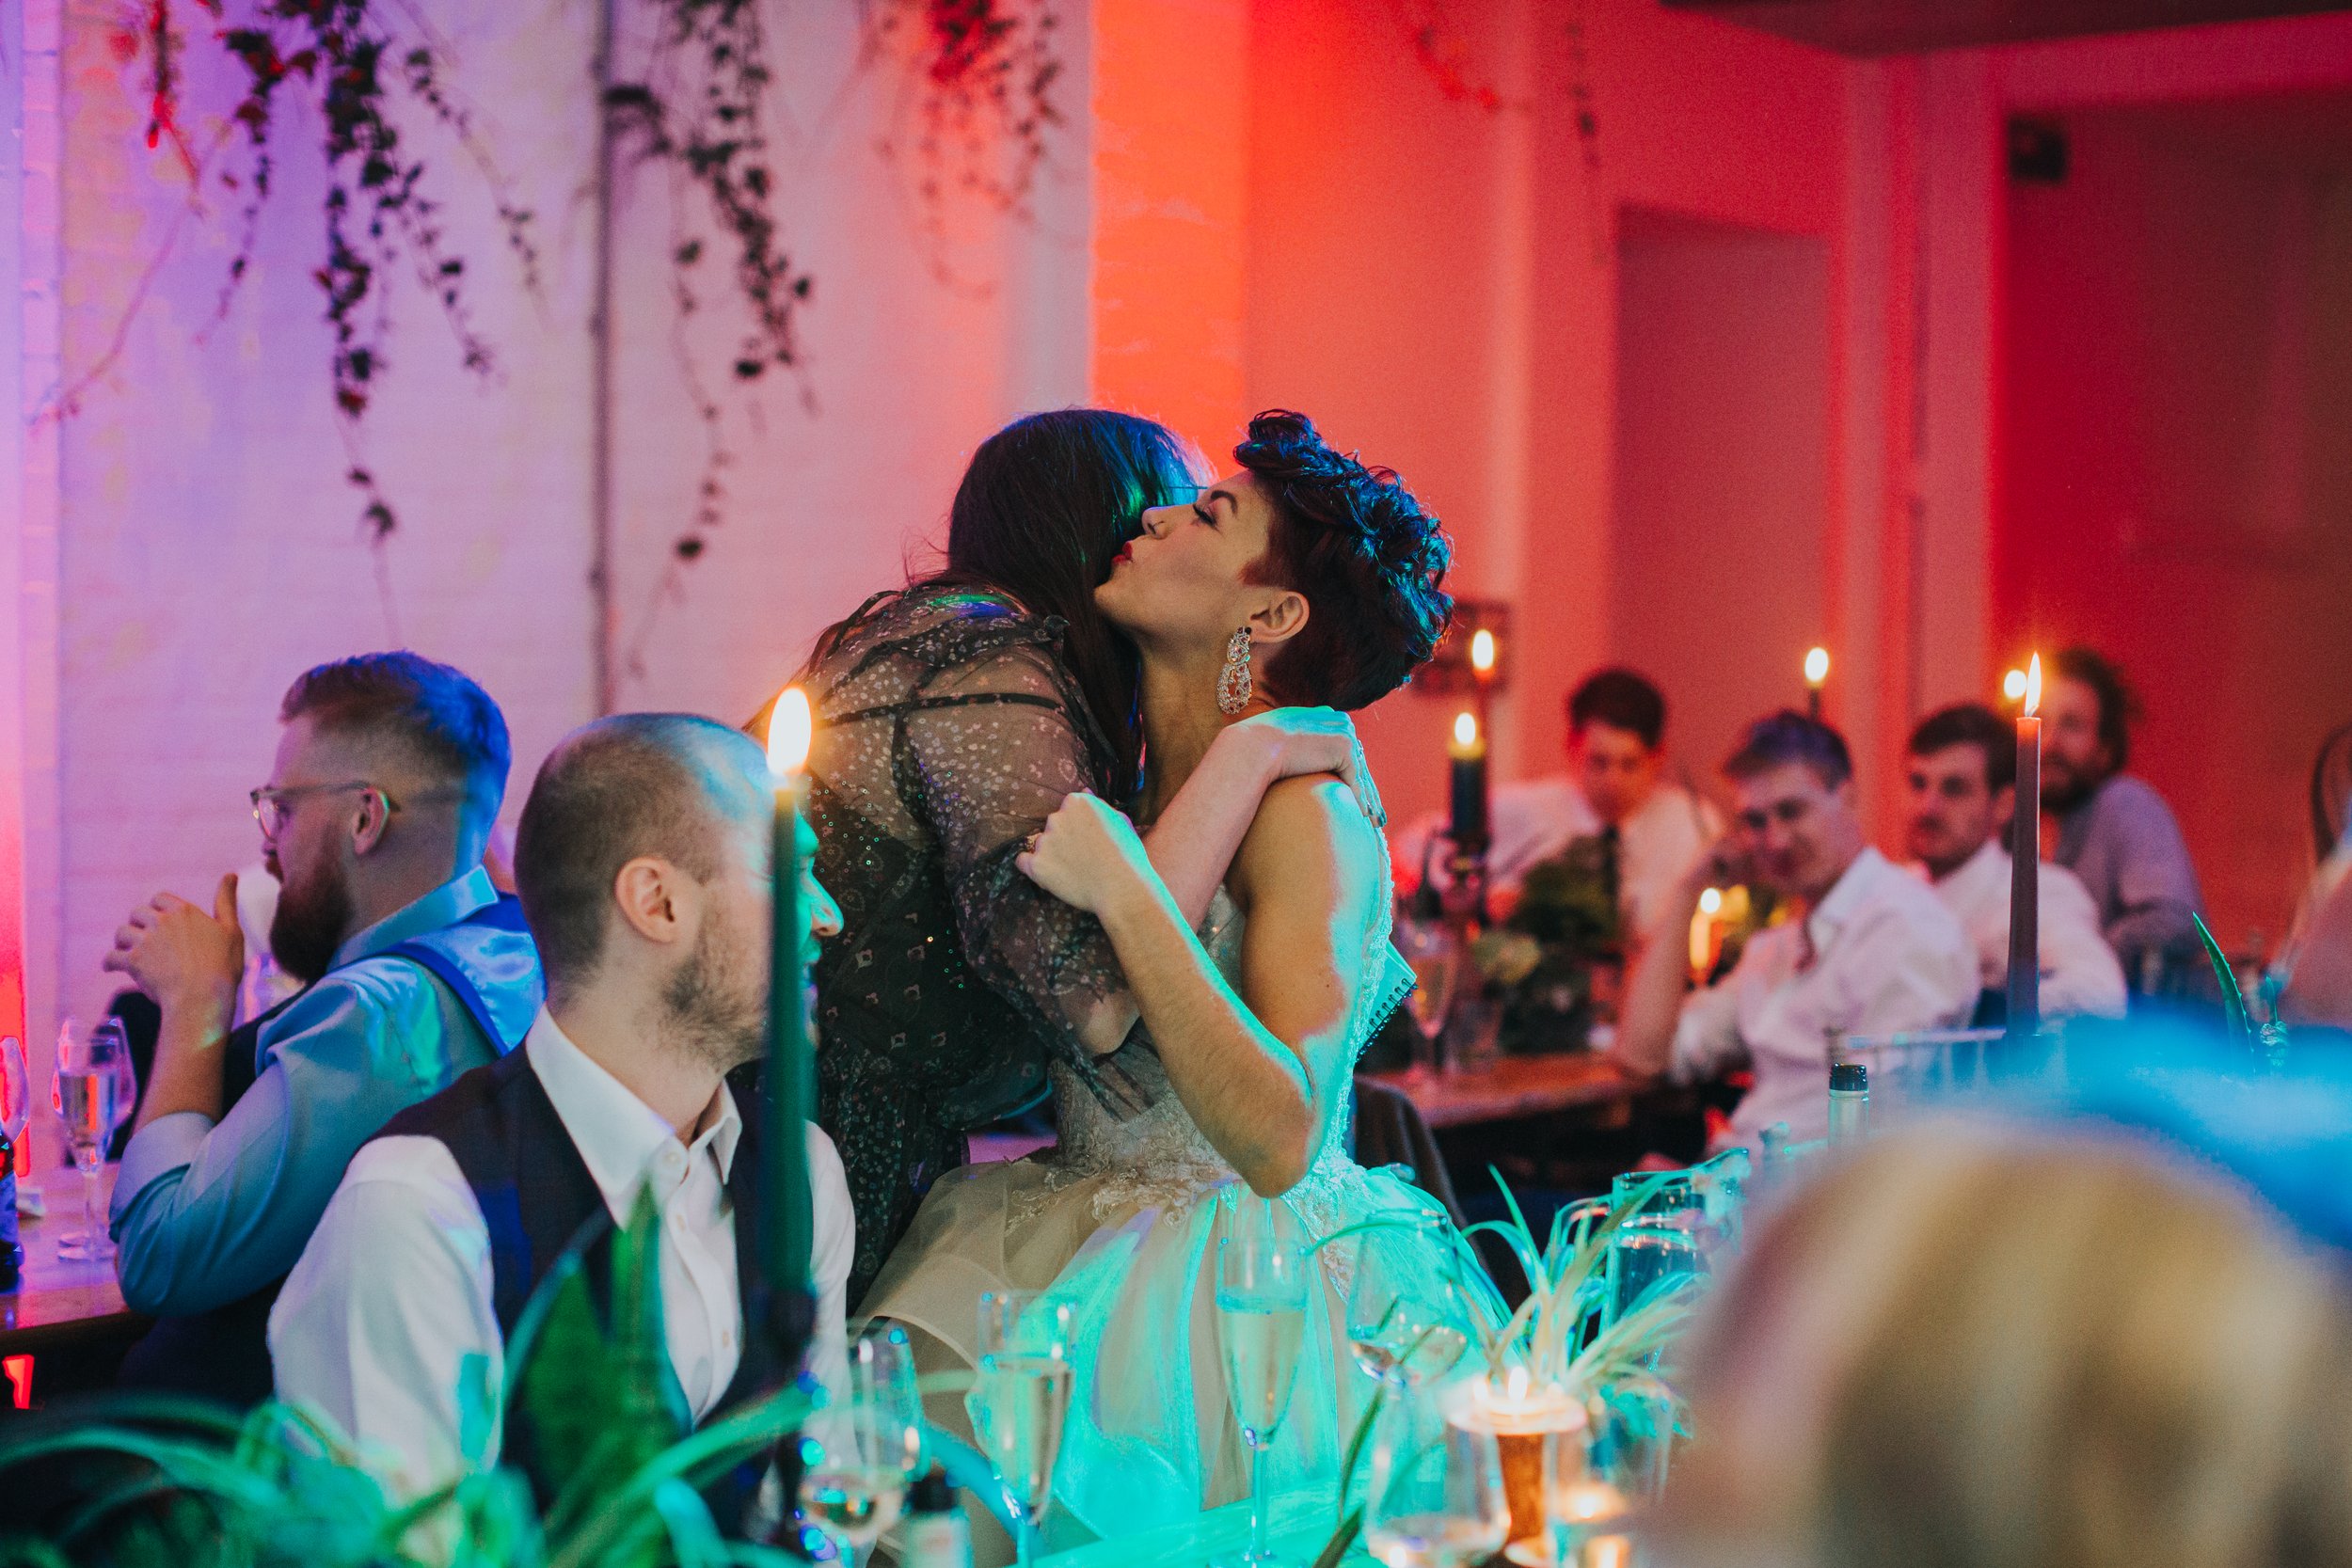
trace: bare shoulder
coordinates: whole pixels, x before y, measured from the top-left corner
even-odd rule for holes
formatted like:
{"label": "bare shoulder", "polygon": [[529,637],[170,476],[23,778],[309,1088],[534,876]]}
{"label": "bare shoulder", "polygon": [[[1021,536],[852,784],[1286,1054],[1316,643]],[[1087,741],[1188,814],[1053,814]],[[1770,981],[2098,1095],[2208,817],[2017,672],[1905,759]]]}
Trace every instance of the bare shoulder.
{"label": "bare shoulder", "polygon": [[1378,839],[1353,792],[1336,775],[1315,774],[1282,779],[1266,789],[1256,816],[1236,855],[1228,881],[1236,898],[1246,905],[1289,891],[1362,895],[1376,877]]}

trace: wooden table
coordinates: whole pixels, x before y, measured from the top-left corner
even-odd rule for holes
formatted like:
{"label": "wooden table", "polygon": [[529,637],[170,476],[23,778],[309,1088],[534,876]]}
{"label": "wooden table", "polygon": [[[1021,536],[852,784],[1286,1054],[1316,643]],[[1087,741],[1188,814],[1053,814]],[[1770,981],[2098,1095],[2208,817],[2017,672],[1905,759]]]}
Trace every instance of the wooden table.
{"label": "wooden table", "polygon": [[1649,1086],[1626,1077],[1605,1057],[1593,1052],[1565,1053],[1502,1057],[1490,1068],[1477,1071],[1452,1071],[1435,1074],[1409,1070],[1365,1075],[1410,1099],[1432,1129],[1447,1129],[1581,1109],[1629,1104]]}
{"label": "wooden table", "polygon": [[[25,1255],[20,1289],[0,1294],[0,1357],[36,1354],[128,1339],[143,1330],[149,1320],[127,1309],[111,1261],[93,1263],[58,1259],[56,1239],[79,1226],[83,1199],[82,1176],[71,1168],[41,1171],[24,1183],[40,1191],[48,1205],[44,1218],[23,1220],[21,1238]],[[111,1195],[116,1167],[108,1165],[102,1175],[102,1202]]]}

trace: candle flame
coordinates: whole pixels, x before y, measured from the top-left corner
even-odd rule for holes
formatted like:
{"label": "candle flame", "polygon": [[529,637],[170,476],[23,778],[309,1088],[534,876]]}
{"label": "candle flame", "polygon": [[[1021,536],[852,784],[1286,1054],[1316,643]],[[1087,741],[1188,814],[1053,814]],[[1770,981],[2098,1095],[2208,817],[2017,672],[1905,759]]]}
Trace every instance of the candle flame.
{"label": "candle flame", "polygon": [[2004,696],[2012,703],[2024,697],[2027,676],[2023,669],[2011,668],[2004,675],[2002,687]]}
{"label": "candle flame", "polygon": [[798,687],[787,687],[780,695],[771,712],[767,754],[771,774],[780,783],[800,773],[805,766],[813,734],[813,718],[807,695]]}
{"label": "candle flame", "polygon": [[2037,652],[2031,657],[2023,687],[2023,713],[2029,717],[2037,714],[2042,688],[2042,665]]}
{"label": "candle flame", "polygon": [[1493,673],[1497,660],[1497,643],[1492,630],[1480,627],[1471,638],[1470,655],[1471,666],[1478,674],[1485,675]]}
{"label": "candle flame", "polygon": [[1526,1367],[1514,1367],[1509,1372],[1505,1385],[1505,1398],[1514,1402],[1524,1401],[1529,1391],[1530,1376]]}
{"label": "candle flame", "polygon": [[1457,745],[1467,748],[1474,745],[1478,737],[1477,721],[1473,713],[1465,711],[1457,715],[1454,724],[1454,737]]}
{"label": "candle flame", "polygon": [[1825,683],[1830,664],[1829,651],[1824,647],[1815,646],[1808,650],[1804,658],[1804,676],[1809,687],[1819,688]]}
{"label": "candle flame", "polygon": [[1699,897],[1698,906],[1699,911],[1711,917],[1720,911],[1723,904],[1723,894],[1719,888],[1709,887],[1703,891]]}

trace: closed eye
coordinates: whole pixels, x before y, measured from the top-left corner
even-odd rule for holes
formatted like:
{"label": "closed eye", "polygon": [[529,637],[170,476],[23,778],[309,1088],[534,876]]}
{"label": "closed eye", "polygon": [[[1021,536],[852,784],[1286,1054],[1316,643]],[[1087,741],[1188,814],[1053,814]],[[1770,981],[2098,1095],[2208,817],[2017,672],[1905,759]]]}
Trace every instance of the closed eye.
{"label": "closed eye", "polygon": [[1202,503],[1196,501],[1193,505],[1192,509],[1197,520],[1212,528],[1218,527],[1214,512]]}

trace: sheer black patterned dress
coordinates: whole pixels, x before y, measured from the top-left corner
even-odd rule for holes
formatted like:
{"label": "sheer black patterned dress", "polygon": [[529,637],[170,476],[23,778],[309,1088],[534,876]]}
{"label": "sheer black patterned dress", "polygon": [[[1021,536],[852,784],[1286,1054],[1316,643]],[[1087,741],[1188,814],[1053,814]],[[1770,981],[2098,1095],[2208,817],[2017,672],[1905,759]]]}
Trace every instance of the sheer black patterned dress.
{"label": "sheer black patterned dress", "polygon": [[1124,985],[1099,923],[1041,891],[1013,864],[1025,843],[1067,795],[1082,787],[1108,794],[1110,749],[1058,656],[1061,623],[985,593],[932,589],[870,601],[843,638],[818,655],[804,678],[818,723],[810,762],[809,818],[818,835],[817,877],[841,905],[844,927],[816,968],[819,1119],[842,1155],[855,1212],[858,1241],[848,1300],[859,1302],[936,1177],[967,1161],[967,1131],[1036,1103],[1046,1092],[1049,1061],[1069,1063],[1085,1087],[1121,1116],[1141,1104],[1125,1065],[1148,1047],[1139,1031],[1117,1053],[1093,1057],[1079,1040],[1077,1024]]}

